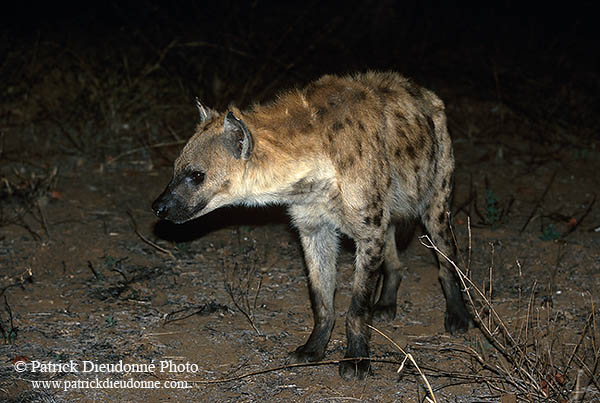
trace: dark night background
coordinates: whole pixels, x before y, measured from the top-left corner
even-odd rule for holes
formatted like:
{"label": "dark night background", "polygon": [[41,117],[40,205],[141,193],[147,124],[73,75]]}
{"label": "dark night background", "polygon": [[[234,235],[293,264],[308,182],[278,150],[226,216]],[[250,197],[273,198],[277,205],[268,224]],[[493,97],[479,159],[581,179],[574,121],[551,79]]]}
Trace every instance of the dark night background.
{"label": "dark night background", "polygon": [[[282,88],[303,84],[325,73],[342,73],[374,69],[394,69],[441,93],[442,97],[467,95],[496,101],[516,110],[524,110],[532,119],[561,121],[564,125],[597,125],[593,111],[598,109],[598,31],[595,25],[593,2],[548,3],[544,2],[451,2],[407,1],[289,2],[263,1],[241,2],[148,2],[94,2],[90,3],[25,2],[3,8],[1,53],[6,55],[0,76],[4,86],[27,83],[30,92],[53,68],[79,70],[83,61],[88,73],[107,81],[108,69],[134,78],[142,74],[145,82],[168,89],[158,101],[183,103],[197,95],[207,104],[222,108],[231,102],[242,106],[269,98]],[[69,88],[81,94],[65,94],[66,102],[87,97],[90,89]],[[46,52],[53,54],[42,66],[31,67],[31,57],[41,57]],[[19,88],[10,93],[14,96],[27,89]]]}

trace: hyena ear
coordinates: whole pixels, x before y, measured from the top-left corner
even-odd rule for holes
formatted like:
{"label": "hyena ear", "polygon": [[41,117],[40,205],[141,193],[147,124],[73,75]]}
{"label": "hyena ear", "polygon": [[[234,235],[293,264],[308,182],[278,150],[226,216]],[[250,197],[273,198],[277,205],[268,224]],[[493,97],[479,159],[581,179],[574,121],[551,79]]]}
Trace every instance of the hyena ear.
{"label": "hyena ear", "polygon": [[248,160],[249,159],[253,149],[253,140],[250,132],[242,120],[237,119],[232,112],[228,112],[224,121],[224,143],[236,159]]}
{"label": "hyena ear", "polygon": [[214,115],[214,111],[211,109],[207,107],[203,106],[199,99],[199,98],[196,97],[196,105],[198,109],[200,116],[200,123],[204,123],[206,121],[211,119]]}

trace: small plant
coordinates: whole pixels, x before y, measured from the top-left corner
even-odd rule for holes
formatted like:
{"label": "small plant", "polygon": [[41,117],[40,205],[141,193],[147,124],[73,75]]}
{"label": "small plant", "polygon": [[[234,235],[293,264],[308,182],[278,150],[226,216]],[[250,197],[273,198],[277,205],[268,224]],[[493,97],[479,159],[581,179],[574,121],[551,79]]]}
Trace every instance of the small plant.
{"label": "small plant", "polygon": [[5,308],[8,315],[7,321],[7,325],[5,328],[4,322],[0,316],[0,332],[3,338],[4,344],[10,344],[14,343],[17,337],[17,329],[14,325],[12,311],[8,303],[6,295],[4,296]]}
{"label": "small plant", "polygon": [[117,261],[117,259],[109,255],[106,255],[102,258],[104,258],[104,262],[108,268],[113,268]]}
{"label": "small plant", "polygon": [[575,149],[574,151],[574,155],[576,160],[587,160],[589,155],[589,150],[587,149]]}
{"label": "small plant", "polygon": [[106,318],[106,323],[107,327],[114,327],[116,325],[116,321],[114,317],[111,315]]}
{"label": "small plant", "polygon": [[497,197],[491,189],[488,189],[486,193],[486,207],[485,214],[486,222],[490,225],[491,229],[496,229],[500,221],[501,212],[498,206],[499,203]]}
{"label": "small plant", "polygon": [[[5,344],[13,344],[16,340],[17,336],[17,332],[16,328],[5,329],[3,328],[1,329],[2,333],[2,337],[4,341]],[[0,327],[2,327],[1,324]]]}
{"label": "small plant", "polygon": [[180,243],[176,243],[176,248],[180,251],[189,255],[190,251],[191,242],[182,242]]}
{"label": "small plant", "polygon": [[544,227],[543,228],[542,233],[539,237],[541,240],[546,241],[551,241],[559,239],[560,235],[552,223],[550,223]]}
{"label": "small plant", "polygon": [[258,280],[255,284],[254,279],[258,273],[257,269],[260,259],[256,250],[256,246],[252,243],[249,245],[243,245],[240,238],[238,238],[238,246],[239,254],[234,254],[232,264],[226,264],[223,260],[222,265],[227,268],[224,281],[224,286],[232,301],[235,306],[246,318],[252,327],[258,335],[262,335],[255,322],[254,313],[262,284],[262,276],[259,276]]}

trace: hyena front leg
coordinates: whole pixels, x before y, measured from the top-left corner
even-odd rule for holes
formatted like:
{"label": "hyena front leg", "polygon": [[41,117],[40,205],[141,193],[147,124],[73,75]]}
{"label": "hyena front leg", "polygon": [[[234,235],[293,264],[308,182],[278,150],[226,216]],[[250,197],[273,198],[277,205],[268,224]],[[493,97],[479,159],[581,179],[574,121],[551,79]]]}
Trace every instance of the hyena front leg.
{"label": "hyena front leg", "polygon": [[[369,348],[370,330],[367,326],[371,324],[375,292],[377,287],[377,280],[380,275],[380,267],[384,259],[385,227],[372,229],[370,236],[356,239],[356,264],[353,281],[351,302],[348,310],[346,322],[347,348],[345,358],[362,357],[369,357]],[[339,370],[340,376],[346,380],[359,379],[364,379],[370,371],[370,362],[368,358],[341,362]]]}
{"label": "hyena front leg", "polygon": [[[460,283],[453,267],[441,256],[437,256],[439,264],[439,279],[446,299],[445,330],[454,335],[467,331],[469,327],[473,324],[471,316],[466,307],[463,298]],[[450,211],[449,195],[449,191],[445,190],[437,193],[432,199],[428,207],[423,213],[422,217],[423,223],[432,241],[445,255],[454,261],[456,253],[450,230],[447,211]]]}
{"label": "hyena front leg", "polygon": [[314,319],[314,326],[307,343],[299,347],[290,355],[291,362],[310,362],[317,361],[323,358],[335,322],[334,305],[335,282],[336,272],[336,262],[338,247],[338,234],[334,227],[324,224],[317,227],[305,228],[299,228],[301,240],[303,246],[308,273],[309,289]]}

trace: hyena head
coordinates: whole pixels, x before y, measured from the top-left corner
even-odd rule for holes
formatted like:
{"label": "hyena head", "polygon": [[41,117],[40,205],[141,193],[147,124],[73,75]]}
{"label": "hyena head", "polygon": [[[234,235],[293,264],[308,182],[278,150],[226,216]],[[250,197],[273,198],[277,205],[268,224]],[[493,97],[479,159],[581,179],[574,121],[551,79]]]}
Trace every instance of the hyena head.
{"label": "hyena head", "polygon": [[232,187],[241,180],[247,160],[251,157],[253,146],[252,135],[244,123],[231,112],[220,114],[204,107],[198,103],[201,121],[195,133],[188,142],[175,162],[173,177],[163,192],[152,204],[152,208],[158,217],[177,223],[182,223],[205,214],[219,207],[235,203],[237,198],[231,191]]}

